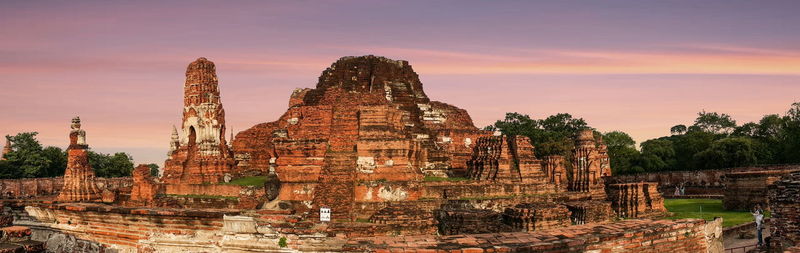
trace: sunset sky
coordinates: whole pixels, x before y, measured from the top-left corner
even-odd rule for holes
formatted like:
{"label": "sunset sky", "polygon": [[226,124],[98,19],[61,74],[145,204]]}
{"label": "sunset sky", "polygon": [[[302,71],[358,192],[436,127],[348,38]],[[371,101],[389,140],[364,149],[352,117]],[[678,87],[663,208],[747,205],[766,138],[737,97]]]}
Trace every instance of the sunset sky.
{"label": "sunset sky", "polygon": [[199,56],[216,62],[228,129],[242,131],[258,123],[276,120],[286,109],[293,88],[314,87],[320,72],[341,56],[374,54],[409,61],[418,73],[429,97],[467,109],[478,127],[486,126],[514,111],[540,118],[563,111],[582,118],[601,132],[620,130],[630,134],[639,142],[668,134],[671,125],[691,124],[699,110],[730,113],[740,124],[760,119],[763,114],[783,114],[793,102],[800,101],[800,1],[434,1],[283,1],[80,1],[0,1],[0,135],[36,130],[43,145],[67,147],[70,118],[80,115],[90,145],[94,150],[108,153],[124,151],[132,154],[136,163],[164,163],[173,125],[180,125],[185,67]]}

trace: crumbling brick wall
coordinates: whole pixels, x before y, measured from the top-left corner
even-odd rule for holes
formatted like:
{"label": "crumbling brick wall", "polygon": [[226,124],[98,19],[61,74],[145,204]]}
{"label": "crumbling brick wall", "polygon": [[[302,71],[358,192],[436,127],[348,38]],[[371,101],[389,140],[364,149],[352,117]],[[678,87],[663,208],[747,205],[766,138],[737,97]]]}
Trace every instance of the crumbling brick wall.
{"label": "crumbling brick wall", "polygon": [[744,211],[753,209],[755,205],[759,205],[765,209],[769,209],[768,186],[779,180],[782,176],[790,174],[791,170],[763,170],[759,171],[733,172],[726,174],[723,178],[725,188],[724,192],[723,205],[726,210],[739,210]]}
{"label": "crumbling brick wall", "polygon": [[[63,177],[56,177],[52,178],[36,178],[14,179],[0,179],[0,198],[25,198],[57,195],[63,186]],[[106,178],[101,178],[99,177],[95,179],[97,185],[100,190],[117,190],[131,186],[133,182],[132,177]]]}
{"label": "crumbling brick wall", "polygon": [[663,197],[657,192],[657,183],[626,183],[624,184],[609,184],[607,187],[608,194],[613,209],[619,217],[634,218],[661,216],[667,211],[663,204]]}
{"label": "crumbling brick wall", "polygon": [[800,172],[795,172],[789,175],[786,175],[769,187],[769,201],[772,211],[772,216],[770,220],[771,238],[770,242],[772,247],[778,249],[786,248],[794,246],[800,246]]}
{"label": "crumbling brick wall", "polygon": [[503,214],[504,223],[508,224],[516,231],[532,231],[555,228],[564,227],[571,225],[570,216],[570,212],[565,205],[545,202],[540,203],[530,203],[520,204],[513,207],[507,208]]}
{"label": "crumbling brick wall", "polygon": [[475,180],[506,181],[517,182],[527,184],[546,184],[548,180],[542,169],[542,162],[535,157],[532,145],[527,137],[523,136],[488,136],[479,138],[474,145],[472,157],[468,162],[468,176]]}
{"label": "crumbling brick wall", "polygon": [[719,249],[721,245],[720,237],[710,235],[706,230],[721,230],[721,220],[710,222],[698,219],[672,221],[668,220],[627,220],[616,223],[592,224],[531,232],[521,232],[494,234],[479,234],[440,236],[386,237],[374,237],[352,238],[342,247],[345,252],[383,251],[402,252],[424,251],[459,252],[715,252],[710,250]]}
{"label": "crumbling brick wall", "polygon": [[452,201],[442,206],[442,208],[434,211],[434,215],[438,222],[439,233],[445,235],[467,234],[490,233],[506,232],[515,231],[512,227],[503,222],[503,215],[498,212],[486,209],[477,209],[472,207],[461,201]]}
{"label": "crumbling brick wall", "polygon": [[767,165],[724,169],[718,170],[696,170],[644,173],[629,175],[619,175],[609,178],[609,183],[657,182],[659,185],[659,191],[665,196],[669,196],[673,195],[675,187],[683,184],[687,195],[724,195],[724,176],[729,173],[736,172],[756,171],[787,170],[800,169],[800,165]]}

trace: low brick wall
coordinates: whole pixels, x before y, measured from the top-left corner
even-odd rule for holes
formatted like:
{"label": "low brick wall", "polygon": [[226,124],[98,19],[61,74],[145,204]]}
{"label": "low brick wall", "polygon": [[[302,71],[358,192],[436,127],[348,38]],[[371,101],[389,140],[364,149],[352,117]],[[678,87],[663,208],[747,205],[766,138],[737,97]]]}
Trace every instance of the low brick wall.
{"label": "low brick wall", "polygon": [[724,177],[725,186],[725,192],[723,201],[723,205],[726,210],[740,210],[744,211],[753,209],[756,205],[760,205],[764,210],[769,210],[768,190],[768,186],[779,180],[782,176],[787,175],[794,170],[765,170],[763,171],[731,172]]}
{"label": "low brick wall", "polygon": [[198,195],[221,196],[235,197],[239,196],[242,186],[234,185],[206,184],[166,184],[166,194],[177,195]]}
{"label": "low brick wall", "polygon": [[[0,180],[0,198],[6,199],[25,198],[56,195],[59,193],[64,184],[63,177],[55,177],[51,178],[36,178],[14,179],[4,179]],[[131,177],[105,178],[98,177],[96,180],[97,187],[102,190],[107,189],[114,190],[132,186],[133,181]]]}
{"label": "low brick wall", "polygon": [[612,183],[656,182],[659,182],[659,191],[666,197],[672,196],[674,192],[675,186],[685,184],[685,194],[694,195],[701,194],[722,195],[724,190],[724,176],[729,173],[734,172],[759,171],[776,170],[800,169],[800,165],[765,165],[763,166],[757,166],[733,168],[717,170],[681,171],[660,172],[652,173],[644,173],[629,175],[614,176],[608,179]]}
{"label": "low brick wall", "polygon": [[393,252],[397,251],[414,252],[545,252],[709,252],[721,252],[722,248],[721,220],[709,222],[695,219],[673,221],[663,220],[627,220],[615,223],[581,225],[528,233],[524,232],[493,234],[481,234],[446,236],[422,236],[390,237],[352,238],[344,245],[343,250],[351,252]]}

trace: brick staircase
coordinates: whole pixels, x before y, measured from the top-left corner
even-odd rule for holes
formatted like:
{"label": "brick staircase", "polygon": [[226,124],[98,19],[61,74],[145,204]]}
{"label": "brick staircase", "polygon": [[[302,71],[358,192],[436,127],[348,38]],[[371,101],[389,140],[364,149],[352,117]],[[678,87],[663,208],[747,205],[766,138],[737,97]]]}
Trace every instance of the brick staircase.
{"label": "brick staircase", "polygon": [[355,105],[340,105],[333,108],[333,119],[328,150],[324,159],[324,165],[313,201],[314,205],[311,215],[312,219],[319,220],[319,207],[326,207],[331,208],[331,220],[352,220],[352,212],[354,202],[355,170],[357,165],[356,142],[358,138],[358,110],[354,109]]}

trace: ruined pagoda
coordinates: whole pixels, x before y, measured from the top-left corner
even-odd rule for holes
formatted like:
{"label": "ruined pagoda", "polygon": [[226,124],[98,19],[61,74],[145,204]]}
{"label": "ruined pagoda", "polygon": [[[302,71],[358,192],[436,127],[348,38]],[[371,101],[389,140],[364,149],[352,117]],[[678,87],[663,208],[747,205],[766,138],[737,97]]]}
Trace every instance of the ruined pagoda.
{"label": "ruined pagoda", "polygon": [[88,145],[86,141],[85,131],[81,129],[81,122],[79,117],[72,118],[70,137],[70,144],[67,150],[68,157],[66,170],[64,176],[64,185],[57,198],[57,201],[64,202],[95,202],[101,199],[101,192],[96,185],[95,180],[95,174],[89,163],[88,156]]}
{"label": "ruined pagoda", "polygon": [[600,138],[599,142],[595,140],[593,130],[587,129],[579,132],[576,138],[575,147],[573,151],[573,162],[572,179],[568,189],[573,191],[590,192],[594,199],[604,199],[606,195],[605,192],[604,178],[611,175],[610,163],[606,146]]}
{"label": "ruined pagoda", "polygon": [[221,102],[216,71],[214,63],[204,58],[199,58],[187,66],[184,88],[184,99],[183,118],[180,135],[174,128],[170,147],[169,156],[165,163],[163,181],[169,184],[195,184],[224,182],[226,178],[230,178],[231,169],[234,163],[233,157],[225,139],[225,113]]}

